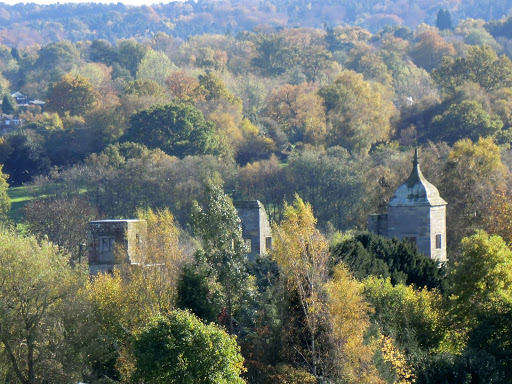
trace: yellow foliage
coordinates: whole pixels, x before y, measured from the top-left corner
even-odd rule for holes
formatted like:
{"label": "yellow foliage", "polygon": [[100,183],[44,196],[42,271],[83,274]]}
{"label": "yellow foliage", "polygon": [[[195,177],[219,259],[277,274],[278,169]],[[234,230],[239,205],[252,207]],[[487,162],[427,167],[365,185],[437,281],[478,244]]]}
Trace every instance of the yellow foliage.
{"label": "yellow foliage", "polygon": [[384,336],[380,333],[379,338],[381,346],[381,350],[384,361],[390,364],[391,368],[395,373],[397,377],[393,384],[413,384],[416,380],[416,376],[414,375],[412,367],[408,364],[404,354],[394,345],[392,338]]}

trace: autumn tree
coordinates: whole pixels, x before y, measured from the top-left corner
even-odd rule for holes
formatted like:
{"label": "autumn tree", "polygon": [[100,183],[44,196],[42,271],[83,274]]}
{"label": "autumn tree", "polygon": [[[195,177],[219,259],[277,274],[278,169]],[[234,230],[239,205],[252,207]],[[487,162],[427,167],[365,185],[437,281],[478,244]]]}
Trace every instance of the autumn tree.
{"label": "autumn tree", "polygon": [[82,116],[95,107],[98,99],[98,95],[88,80],[80,76],[75,76],[67,74],[62,77],[60,81],[54,84],[50,89],[48,93],[46,107],[48,111],[56,112],[63,116],[68,111],[71,116]]}
{"label": "autumn tree", "polygon": [[147,226],[147,239],[144,252],[145,253],[144,262],[148,266],[142,275],[145,294],[148,295],[151,306],[157,309],[161,314],[173,308],[178,280],[186,260],[185,256],[179,244],[179,240],[180,232],[174,220],[172,213],[167,209],[154,211],[149,208],[145,210],[138,209],[137,213],[137,218],[146,220]]}
{"label": "autumn tree", "polygon": [[382,382],[373,363],[372,358],[375,351],[373,346],[365,344],[365,335],[370,325],[370,317],[371,309],[363,294],[361,285],[341,262],[334,268],[332,278],[325,286],[327,294],[327,303],[330,319],[329,341],[331,348],[330,376],[347,383],[377,383]]}
{"label": "autumn tree", "polygon": [[390,121],[395,109],[385,88],[380,83],[371,83],[364,81],[362,76],[352,71],[344,71],[333,83],[319,90],[319,94],[324,100],[327,112],[328,121],[332,126],[329,138],[330,145],[340,145],[352,151],[359,152],[368,152],[372,144],[390,139],[391,132],[391,125]]}
{"label": "autumn tree", "polygon": [[271,255],[276,261],[287,288],[291,297],[296,296],[301,316],[296,320],[301,322],[304,334],[303,345],[300,341],[294,340],[289,341],[294,345],[292,355],[297,354],[297,362],[308,367],[314,376],[319,376],[326,367],[322,364],[323,346],[318,340],[320,328],[325,325],[326,317],[325,293],[323,287],[327,278],[328,255],[329,255],[327,242],[315,226],[316,222],[311,206],[297,196],[293,205],[285,205],[283,219],[280,224],[273,226],[273,248]]}
{"label": "autumn tree", "polygon": [[99,213],[96,207],[92,206],[84,197],[74,196],[67,198],[62,196],[60,197],[51,197],[32,200],[23,207],[23,215],[28,227],[29,231],[41,239],[47,238],[60,249],[70,253],[74,262],[79,262],[81,257],[85,257],[86,253],[85,244],[88,222],[98,218]]}
{"label": "autumn tree", "polygon": [[493,194],[505,186],[507,174],[507,170],[501,160],[501,153],[499,147],[494,143],[493,138],[481,138],[475,143],[468,139],[464,139],[455,143],[444,166],[442,181],[439,185],[441,196],[450,196],[449,203],[447,207],[447,236],[450,240],[449,247],[456,247],[462,238],[471,234],[476,229],[483,227],[483,218],[487,213]]}
{"label": "autumn tree", "polygon": [[432,77],[437,84],[443,91],[453,93],[456,87],[468,82],[473,82],[478,84],[486,91],[491,91],[512,86],[512,63],[510,59],[504,55],[499,57],[493,49],[487,45],[469,47],[467,56],[454,59],[450,57],[444,58],[441,65],[437,69],[432,72]]}
{"label": "autumn tree", "polygon": [[512,242],[512,198],[509,192],[503,189],[499,189],[493,195],[488,210],[488,214],[483,217],[485,225],[485,228],[489,234],[499,236],[510,246]]}
{"label": "autumn tree", "polygon": [[421,32],[418,37],[418,42],[411,48],[410,55],[413,61],[416,65],[429,71],[431,71],[439,66],[445,56],[454,57],[456,52],[452,44],[445,41],[443,37],[435,30],[426,30],[428,31]]}
{"label": "autumn tree", "polygon": [[199,86],[199,82],[193,77],[189,75],[183,71],[178,71],[170,73],[166,80],[166,84],[172,96],[176,97],[179,101],[187,101],[194,98],[196,88]]}
{"label": "autumn tree", "polygon": [[266,102],[267,106],[264,112],[266,116],[276,121],[281,127],[292,143],[299,141],[315,144],[323,144],[327,136],[326,118],[322,100],[319,96],[315,94],[315,88],[311,85],[306,83],[299,85],[295,85],[285,84],[277,90],[274,90]]}
{"label": "autumn tree", "polygon": [[[85,309],[82,305],[84,298],[79,291],[80,277],[69,265],[67,257],[50,244],[46,243],[39,244],[34,237],[24,237],[8,232],[1,232],[0,237],[0,353],[2,362],[7,362],[9,369],[8,381],[30,384],[35,384],[42,381],[51,382],[75,382],[80,379],[80,371],[84,368],[83,364],[87,359],[82,348],[85,344],[80,344],[75,330],[82,330],[80,321],[86,322],[88,316],[83,316],[79,321],[67,311],[74,310],[81,311]],[[83,342],[88,343],[88,339],[84,337]]]}

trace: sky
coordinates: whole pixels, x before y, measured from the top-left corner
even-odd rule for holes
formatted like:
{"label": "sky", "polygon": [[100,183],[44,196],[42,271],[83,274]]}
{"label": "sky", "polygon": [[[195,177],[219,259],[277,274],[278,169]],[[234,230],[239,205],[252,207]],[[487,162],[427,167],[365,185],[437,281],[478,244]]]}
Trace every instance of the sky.
{"label": "sky", "polygon": [[170,0],[134,0],[74,0],[30,0],[26,1],[14,0],[0,0],[0,2],[9,5],[13,5],[19,3],[27,3],[46,4],[44,5],[50,4],[61,3],[59,4],[68,3],[88,3],[92,2],[97,3],[116,3],[120,2],[127,5],[149,5],[155,3],[167,3],[173,0]]}

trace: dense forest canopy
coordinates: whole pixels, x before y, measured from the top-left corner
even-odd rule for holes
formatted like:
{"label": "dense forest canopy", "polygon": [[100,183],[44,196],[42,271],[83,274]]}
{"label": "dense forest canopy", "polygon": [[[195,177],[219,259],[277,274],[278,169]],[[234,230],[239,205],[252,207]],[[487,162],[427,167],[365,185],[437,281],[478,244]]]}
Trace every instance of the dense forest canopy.
{"label": "dense forest canopy", "polygon": [[390,0],[350,1],[318,0],[305,1],[293,0],[259,1],[249,0],[203,0],[197,1],[189,0],[155,4],[140,7],[125,5],[121,3],[101,4],[90,3],[42,5],[21,3],[11,6],[0,3],[0,43],[13,47],[67,40],[73,41],[103,39],[113,42],[123,38],[149,39],[158,32],[185,39],[191,36],[207,33],[234,33],[256,30],[278,30],[283,28],[300,27],[321,28],[325,26],[349,25],[362,27],[374,33],[385,26],[402,26],[413,28],[422,23],[432,25],[436,24],[439,9],[446,9],[450,14],[454,24],[461,20],[470,18],[488,21],[508,17],[511,5],[507,0],[464,1]]}
{"label": "dense forest canopy", "polygon": [[[310,1],[217,1],[204,0],[135,7],[116,4],[0,5],[0,99],[2,103],[0,151],[0,383],[163,383],[414,383],[508,383],[511,377],[512,255],[512,18],[507,1]],[[442,266],[424,256],[410,240],[388,239],[366,232],[368,214],[384,212],[396,189],[410,175],[414,149],[419,147],[421,169],[447,202],[448,263]],[[88,221],[106,218],[137,218],[146,220],[148,233],[144,262],[133,265],[119,263],[112,272],[89,277],[84,252]],[[269,254],[249,260],[235,200],[261,200],[270,219],[273,236]]]}

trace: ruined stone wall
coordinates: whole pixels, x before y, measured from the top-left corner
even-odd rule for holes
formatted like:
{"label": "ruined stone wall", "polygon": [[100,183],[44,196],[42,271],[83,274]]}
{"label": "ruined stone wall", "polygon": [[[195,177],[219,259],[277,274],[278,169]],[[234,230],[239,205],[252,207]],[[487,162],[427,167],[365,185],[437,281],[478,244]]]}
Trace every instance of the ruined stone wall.
{"label": "ruined stone wall", "polygon": [[105,272],[112,271],[114,265],[121,263],[143,263],[144,247],[146,242],[147,228],[145,220],[100,220],[89,222],[87,240],[89,267],[90,273],[94,274],[100,271]]}

